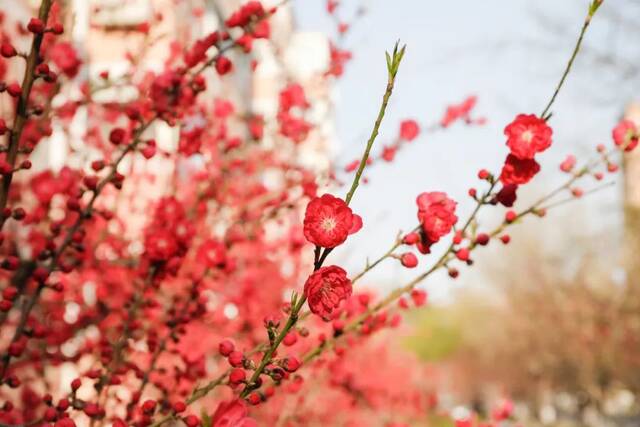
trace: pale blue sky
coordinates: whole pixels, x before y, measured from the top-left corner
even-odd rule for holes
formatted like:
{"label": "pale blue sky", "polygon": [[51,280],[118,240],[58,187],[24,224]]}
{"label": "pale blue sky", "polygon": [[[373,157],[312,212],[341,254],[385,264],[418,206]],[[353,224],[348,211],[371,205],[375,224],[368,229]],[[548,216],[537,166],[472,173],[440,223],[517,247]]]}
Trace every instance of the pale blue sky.
{"label": "pale blue sky", "polygon": [[[378,143],[378,148],[396,134],[399,121],[410,117],[424,123],[439,119],[446,104],[461,101],[468,93],[479,96],[477,111],[490,119],[485,128],[468,128],[458,125],[443,133],[423,137],[398,155],[394,164],[371,169],[371,184],[360,188],[353,204],[354,210],[363,214],[365,226],[337,255],[351,271],[357,271],[367,256],[375,257],[389,245],[399,228],[408,229],[415,224],[415,196],[422,191],[443,190],[458,200],[461,217],[472,207],[466,193],[470,184],[476,185],[476,171],[483,167],[496,171],[506,154],[502,129],[518,113],[539,113],[549,98],[564,68],[586,13],[588,0],[485,0],[481,1],[461,0],[440,1],[430,0],[343,0],[343,16],[350,16],[357,5],[366,4],[369,12],[353,28],[345,42],[355,55],[337,86],[336,118],[339,140],[338,165],[359,156],[376,114],[385,82],[384,50],[391,48],[397,38],[407,45],[407,52],[399,73],[398,82]],[[626,103],[639,88],[637,78],[623,81],[595,64],[596,54],[614,48],[624,53],[639,46],[638,33],[620,35],[619,26],[611,20],[610,0],[606,2],[587,34],[586,43],[593,50],[576,61],[573,72],[553,109],[554,146],[538,158],[544,170],[528,191],[529,198],[563,178],[556,166],[569,152],[586,158],[597,143],[610,143],[610,131]],[[620,188],[613,188],[582,204],[588,210],[579,216],[591,227],[609,226],[621,218],[615,204]],[[335,28],[325,13],[325,0],[294,1],[298,26],[305,30],[327,32]],[[413,277],[417,270],[407,272],[391,261],[370,277],[380,282]],[[546,219],[547,224],[561,226],[576,208],[560,208]],[[638,13],[638,5],[630,1],[621,12]],[[432,259],[422,259],[421,266],[427,266]]]}

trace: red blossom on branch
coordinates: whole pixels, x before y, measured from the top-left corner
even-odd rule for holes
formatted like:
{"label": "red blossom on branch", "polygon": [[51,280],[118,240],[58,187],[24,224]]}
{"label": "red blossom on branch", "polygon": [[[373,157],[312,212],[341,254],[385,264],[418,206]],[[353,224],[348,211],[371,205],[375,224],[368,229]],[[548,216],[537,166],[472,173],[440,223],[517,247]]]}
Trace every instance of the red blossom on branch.
{"label": "red blossom on branch", "polygon": [[333,248],[345,242],[348,236],[358,231],[362,226],[362,219],[357,215],[353,214],[351,210],[342,199],[333,196],[328,193],[320,197],[316,197],[310,201],[306,208],[304,220],[304,234],[307,240],[315,245],[325,248]]}
{"label": "red blossom on branch", "polygon": [[552,129],[547,125],[546,121],[534,115],[528,114],[519,114],[510,124],[505,127],[504,133],[507,137],[507,146],[511,149],[511,154],[520,159],[532,159],[536,154],[544,151],[551,146]]}
{"label": "red blossom on branch", "polygon": [[500,177],[501,182],[506,185],[513,184],[520,185],[528,183],[540,170],[540,165],[533,159],[521,159],[512,154],[509,154],[506,159],[501,172]]}
{"label": "red blossom on branch", "polygon": [[440,238],[448,234],[456,223],[458,219],[455,213],[457,203],[451,199],[443,192],[426,192],[420,194],[416,200],[418,207],[418,217],[424,234],[426,238],[425,244],[428,246],[438,242]]}
{"label": "red blossom on branch", "polygon": [[312,312],[326,320],[329,320],[334,311],[339,307],[340,303],[351,295],[352,291],[351,281],[347,277],[346,271],[337,266],[330,266],[320,268],[309,276],[304,286],[304,293],[308,300],[309,306]]}

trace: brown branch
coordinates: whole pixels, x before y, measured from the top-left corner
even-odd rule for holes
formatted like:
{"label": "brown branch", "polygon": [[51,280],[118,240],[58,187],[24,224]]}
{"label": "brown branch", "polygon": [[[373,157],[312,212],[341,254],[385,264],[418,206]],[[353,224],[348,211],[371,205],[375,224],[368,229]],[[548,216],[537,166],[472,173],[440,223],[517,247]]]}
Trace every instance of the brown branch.
{"label": "brown branch", "polygon": [[[18,154],[19,144],[24,127],[28,119],[28,104],[33,84],[36,78],[35,74],[35,70],[40,61],[40,49],[45,32],[41,32],[34,35],[30,51],[27,59],[25,71],[21,88],[21,93],[17,103],[15,119],[10,134],[9,143],[6,160],[13,169],[3,176],[0,191],[0,212],[3,212],[7,205],[13,175]],[[38,16],[41,21],[46,25],[53,0],[43,0],[40,6]],[[7,218],[3,214],[0,218],[0,230],[2,229]]]}

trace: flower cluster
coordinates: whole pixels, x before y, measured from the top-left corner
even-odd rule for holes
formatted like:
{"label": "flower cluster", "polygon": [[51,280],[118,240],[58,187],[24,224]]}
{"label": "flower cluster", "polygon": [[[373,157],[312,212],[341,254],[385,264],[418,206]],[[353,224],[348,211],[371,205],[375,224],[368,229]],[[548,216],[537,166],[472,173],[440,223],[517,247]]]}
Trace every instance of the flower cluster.
{"label": "flower cluster", "polygon": [[500,179],[504,185],[519,185],[528,183],[539,171],[540,167],[534,158],[536,154],[544,151],[552,145],[552,130],[547,124],[545,120],[534,115],[519,114],[505,129],[504,132],[507,137],[506,145],[510,148],[510,153],[507,157],[502,171],[500,175]]}
{"label": "flower cluster", "polygon": [[310,105],[306,99],[303,88],[298,84],[291,84],[282,90],[280,94],[280,107],[278,117],[280,124],[280,133],[284,136],[289,138],[296,143],[300,143],[305,140],[312,127],[311,124],[298,115],[308,109]]}
{"label": "flower cluster", "polygon": [[426,192],[420,194],[416,200],[418,207],[418,217],[421,227],[421,239],[415,243],[422,253],[428,253],[432,245],[436,243],[443,237],[450,233],[458,219],[455,213],[457,203],[451,199],[443,192]]}

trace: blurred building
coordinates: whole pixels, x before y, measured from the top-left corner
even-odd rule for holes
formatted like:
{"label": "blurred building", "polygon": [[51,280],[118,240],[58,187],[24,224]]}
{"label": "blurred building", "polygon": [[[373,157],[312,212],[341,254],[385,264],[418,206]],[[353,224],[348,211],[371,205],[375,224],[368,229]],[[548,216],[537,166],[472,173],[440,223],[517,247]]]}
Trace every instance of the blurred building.
{"label": "blurred building", "polygon": [[[624,251],[624,264],[627,271],[627,278],[632,281],[629,284],[634,285],[633,278],[640,277],[640,260],[639,256],[640,252],[640,150],[636,149],[624,156],[624,216],[625,220],[624,241],[625,246]],[[624,117],[635,122],[640,128],[640,102],[629,103],[625,111]]]}
{"label": "blurred building", "polygon": [[[81,71],[71,84],[65,84],[53,103],[59,105],[82,96],[81,88],[88,81],[92,90],[94,102],[110,103],[125,102],[138,96],[136,87],[126,82],[138,79],[147,71],[161,71],[170,55],[175,54],[174,42],[186,47],[197,39],[222,27],[224,22],[244,1],[238,0],[65,0],[60,3],[63,7],[66,39],[74,45],[84,63]],[[264,116],[266,125],[263,143],[268,147],[286,143],[278,134],[277,117],[280,92],[290,81],[302,84],[312,109],[304,117],[317,126],[296,150],[286,149],[279,152],[294,154],[299,162],[320,172],[327,172],[330,163],[331,141],[335,141],[330,79],[324,77],[330,61],[329,41],[324,34],[297,31],[291,4],[275,0],[262,0],[265,9],[278,5],[278,11],[270,20],[272,37],[268,40],[256,40],[251,55],[230,52],[236,71],[222,79],[213,71],[206,72],[208,92],[200,96],[212,102],[216,97],[232,100],[240,115],[259,114]],[[88,161],[101,156],[101,152],[85,143],[88,129],[100,124],[87,107],[79,107],[70,127],[55,123],[52,137],[40,144],[34,154],[34,172],[46,168],[57,170],[64,166],[87,167]],[[143,212],[149,200],[170,190],[171,182],[182,165],[162,156],[147,160],[139,156],[129,156],[122,164],[122,172],[129,176],[142,176],[151,171],[157,178],[144,184],[144,197],[133,195],[140,192],[140,186],[127,182],[115,200],[105,202],[129,212]],[[169,127],[165,122],[156,122],[148,132],[162,150],[171,152],[177,149],[180,127]],[[14,21],[25,22],[36,13],[40,2],[36,0],[17,0],[18,7],[6,11]],[[109,73],[110,88],[106,88],[101,73]],[[238,123],[237,135],[247,131]],[[253,60],[258,66],[251,72]],[[149,32],[140,31],[148,25]],[[125,199],[130,203],[117,203]]]}
{"label": "blurred building", "polygon": [[[113,82],[132,72],[132,62],[127,57],[133,58],[140,72],[147,70],[159,71],[172,51],[170,47],[174,41],[186,44],[221,27],[224,20],[245,1],[237,0],[66,0],[61,2],[64,8],[66,32],[64,36],[72,42],[80,54],[85,65],[77,79],[77,88],[87,78],[95,87],[101,84],[99,74],[107,70]],[[291,4],[273,0],[262,0],[265,7],[278,6],[278,11],[271,19],[272,36],[270,40],[257,40],[251,56],[235,55],[237,70],[233,79],[213,83],[215,95],[231,99],[243,110],[264,115],[267,122],[276,117],[278,106],[278,94],[288,81],[295,81],[303,86],[314,109],[308,118],[319,125],[305,143],[300,155],[307,164],[323,169],[328,166],[329,141],[334,139],[330,80],[323,77],[330,60],[329,41],[323,33],[300,32],[296,29]],[[3,11],[9,21],[24,22],[37,13],[40,0],[17,0],[15,6]],[[74,135],[73,128],[70,135],[65,135],[64,141],[57,143],[55,149],[48,149],[46,165],[58,168],[68,161],[67,152],[60,144],[82,144],[81,135]],[[124,85],[96,93],[94,100],[100,102],[125,101],[136,96],[135,88]],[[165,135],[158,128],[160,141],[168,150],[175,141],[175,135]],[[65,88],[57,102],[63,102],[66,96],[74,96],[73,88]],[[153,25],[148,35],[136,30],[150,21]],[[253,74],[248,73],[251,59],[257,60],[258,66]],[[28,40],[24,40],[21,50],[28,50]],[[13,74],[18,77],[22,70],[16,69]],[[215,78],[214,73],[209,73],[208,78]]]}
{"label": "blurred building", "polygon": [[[232,0],[73,0],[69,15],[73,29],[72,35],[75,44],[82,50],[88,64],[87,77],[95,82],[100,72],[108,70],[113,79],[131,72],[131,62],[124,59],[127,55],[140,55],[139,68],[160,71],[171,50],[170,44],[175,41],[185,44],[220,28],[223,22],[244,1]],[[283,4],[271,19],[272,39],[256,41],[253,56],[235,55],[236,71],[233,76],[210,84],[215,89],[215,95],[231,99],[242,111],[264,115],[267,123],[274,121],[278,108],[278,93],[289,80],[302,84],[314,108],[309,119],[321,124],[318,132],[313,133],[305,143],[302,152],[303,160],[320,167],[328,166],[328,141],[333,140],[333,122],[331,118],[331,100],[328,80],[323,77],[330,60],[328,39],[322,34],[296,31],[291,4]],[[124,87],[100,94],[96,99],[107,101],[135,96]],[[133,30],[147,22],[155,22],[149,35]],[[165,149],[171,149],[171,143],[175,143],[175,136],[159,135]],[[257,59],[258,67],[250,77],[249,70],[251,59]],[[264,7],[273,7],[282,2],[272,0],[263,0]],[[211,72],[209,78],[217,78]]]}

